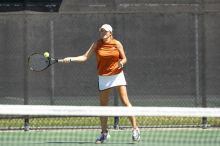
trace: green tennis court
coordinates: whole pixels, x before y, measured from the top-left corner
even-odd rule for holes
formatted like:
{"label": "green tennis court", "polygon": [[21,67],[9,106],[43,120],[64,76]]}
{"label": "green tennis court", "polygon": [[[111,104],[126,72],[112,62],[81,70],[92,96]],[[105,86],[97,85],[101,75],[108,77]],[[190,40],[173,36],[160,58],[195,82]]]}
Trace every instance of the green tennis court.
{"label": "green tennis court", "polygon": [[[111,138],[107,141],[102,145],[109,146],[116,145],[121,146],[125,145],[150,146],[219,146],[220,140],[220,129],[216,128],[205,129],[197,128],[147,128],[145,129],[141,129],[141,140],[137,143],[133,142],[131,138],[131,133],[130,129],[122,130],[110,130]],[[98,133],[99,135],[99,130],[95,129],[84,129],[80,130],[80,129],[73,130],[43,130],[35,131],[35,130],[27,132],[21,131],[0,131],[0,145],[3,146],[62,146],[87,146],[98,145],[94,143],[96,137]]]}
{"label": "green tennis court", "polygon": [[[37,106],[17,105],[19,106],[11,105],[1,105],[2,119],[0,119],[0,146],[70,146],[88,146],[97,145],[95,142],[96,138],[100,133],[100,124],[99,117],[103,116],[102,112],[105,114],[104,116],[109,116],[108,124],[111,138],[104,142],[103,144],[107,146],[128,146],[126,145],[149,146],[219,146],[220,140],[220,121],[219,117],[220,109],[212,108],[184,108],[162,107],[144,107],[138,108],[114,107],[104,108],[99,106],[95,107],[51,106]],[[138,123],[141,133],[141,140],[138,142],[132,142],[132,128],[129,120],[126,116],[133,116],[135,110],[135,115],[139,115],[137,118]],[[119,129],[115,130],[113,125],[114,119],[110,114],[119,115],[121,110],[122,114],[119,121]],[[30,130],[26,132],[24,131],[25,127],[24,124],[27,119],[25,115],[29,115],[29,126]],[[99,116],[92,116],[94,112]],[[149,117],[148,113],[155,113]],[[36,114],[39,110],[40,112]]]}

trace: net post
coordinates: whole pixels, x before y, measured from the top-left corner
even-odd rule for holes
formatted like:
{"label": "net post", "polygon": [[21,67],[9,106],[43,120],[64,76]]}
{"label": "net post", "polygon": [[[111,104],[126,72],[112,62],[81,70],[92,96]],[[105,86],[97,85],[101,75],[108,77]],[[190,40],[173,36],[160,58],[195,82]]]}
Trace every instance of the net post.
{"label": "net post", "polygon": [[208,127],[208,121],[207,117],[202,117],[202,127],[203,129],[207,129]]}
{"label": "net post", "polygon": [[27,116],[25,116],[24,121],[24,131],[29,131],[29,117]]}
{"label": "net post", "polygon": [[[118,101],[118,97],[115,87],[113,91],[114,101],[114,106],[118,106],[119,105]],[[119,118],[120,117],[116,116],[114,118],[114,126],[113,124],[114,129],[119,129]]]}

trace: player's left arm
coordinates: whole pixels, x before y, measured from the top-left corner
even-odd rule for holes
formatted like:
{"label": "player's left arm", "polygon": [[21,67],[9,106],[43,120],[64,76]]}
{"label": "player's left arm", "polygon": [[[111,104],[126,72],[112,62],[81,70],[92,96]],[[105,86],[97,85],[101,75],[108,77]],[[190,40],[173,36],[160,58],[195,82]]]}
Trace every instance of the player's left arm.
{"label": "player's left arm", "polygon": [[116,45],[119,51],[120,57],[119,64],[119,68],[122,68],[124,65],[125,64],[127,63],[127,58],[122,44],[120,43],[122,42],[117,41]]}

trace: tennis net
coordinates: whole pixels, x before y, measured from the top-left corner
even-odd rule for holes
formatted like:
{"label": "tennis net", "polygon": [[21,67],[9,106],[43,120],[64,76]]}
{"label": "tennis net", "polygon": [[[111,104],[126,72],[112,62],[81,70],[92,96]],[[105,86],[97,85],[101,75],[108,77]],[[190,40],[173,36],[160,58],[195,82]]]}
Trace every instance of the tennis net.
{"label": "tennis net", "polygon": [[[95,139],[100,133],[100,124],[99,117],[109,117],[108,122],[109,130],[111,138],[105,142],[105,145],[126,145],[135,143],[142,146],[148,145],[157,146],[197,146],[217,146],[220,142],[220,108],[196,108],[174,107],[114,107],[110,106],[106,107],[94,106],[53,106],[31,105],[0,105],[0,145],[3,146],[35,145],[43,146],[56,145],[90,145],[88,146],[95,145]],[[138,143],[132,141],[131,134],[132,128],[128,116],[136,116],[138,125],[141,132],[141,139]]]}

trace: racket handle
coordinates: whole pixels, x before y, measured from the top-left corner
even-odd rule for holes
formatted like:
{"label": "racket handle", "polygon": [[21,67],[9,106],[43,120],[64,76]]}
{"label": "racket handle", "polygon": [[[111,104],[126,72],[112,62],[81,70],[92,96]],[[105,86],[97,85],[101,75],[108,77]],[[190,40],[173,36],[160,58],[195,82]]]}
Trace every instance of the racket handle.
{"label": "racket handle", "polygon": [[[58,59],[58,61],[57,59],[58,63],[64,63],[64,59]],[[67,63],[74,61],[70,58],[67,59],[70,59],[65,62],[69,62]]]}
{"label": "racket handle", "polygon": [[58,59],[58,63],[63,63],[65,61],[62,59]]}

